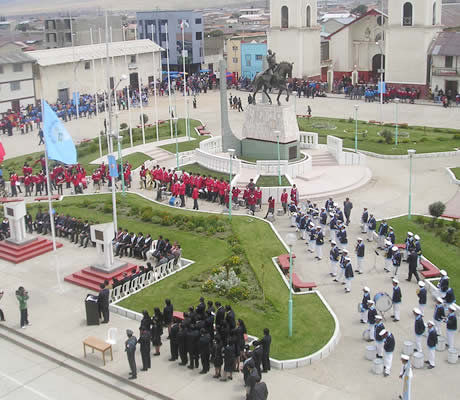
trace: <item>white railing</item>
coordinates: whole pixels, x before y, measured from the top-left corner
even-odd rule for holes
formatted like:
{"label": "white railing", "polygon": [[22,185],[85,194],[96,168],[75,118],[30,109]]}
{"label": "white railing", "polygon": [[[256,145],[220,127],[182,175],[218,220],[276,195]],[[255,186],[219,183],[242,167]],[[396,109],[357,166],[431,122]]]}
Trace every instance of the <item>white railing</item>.
{"label": "white railing", "polygon": [[[197,163],[206,168],[216,171],[226,173],[230,173],[230,161],[229,157],[218,156],[214,154],[211,154],[200,149],[195,149],[195,159]],[[232,173],[237,174],[241,171],[241,160],[233,159],[232,162]]]}
{"label": "white railing", "polygon": [[[295,162],[290,163],[286,160],[280,160],[278,163],[278,160],[257,160],[256,165],[257,174],[260,175],[277,176],[280,172],[282,176],[283,175],[288,175],[293,178],[296,178],[297,176],[307,172],[312,168],[312,159],[309,155],[305,155],[305,159]],[[248,166],[245,164],[245,168]]]}
{"label": "white railing", "polygon": [[207,153],[213,154],[217,153],[222,152],[222,139],[219,135],[218,137],[214,137],[204,140],[200,143],[200,150],[201,150]]}
{"label": "white railing", "polygon": [[333,136],[327,135],[327,149],[330,154],[335,158],[339,165],[366,165],[366,155],[359,152],[358,153],[351,151],[344,151],[343,146],[343,140],[339,138]]}
{"label": "white railing", "polygon": [[318,134],[315,132],[306,132],[300,131],[299,141],[300,143],[300,148],[316,149],[318,146]]}
{"label": "white railing", "polygon": [[339,138],[329,135],[327,137],[327,149],[330,154],[334,157],[339,164],[341,164],[340,159],[341,161],[341,157],[343,150],[343,140]]}

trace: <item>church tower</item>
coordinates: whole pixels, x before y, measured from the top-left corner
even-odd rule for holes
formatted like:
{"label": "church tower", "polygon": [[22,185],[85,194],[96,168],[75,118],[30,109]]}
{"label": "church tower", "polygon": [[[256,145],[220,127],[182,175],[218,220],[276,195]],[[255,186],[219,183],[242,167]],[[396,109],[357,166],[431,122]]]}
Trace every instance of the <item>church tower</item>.
{"label": "church tower", "polygon": [[276,58],[277,62],[285,61],[294,62],[293,71],[293,77],[299,78],[320,77],[320,28],[317,22],[317,0],[270,0],[270,29],[268,37],[268,47],[276,53]]}
{"label": "church tower", "polygon": [[428,55],[428,50],[442,28],[441,23],[442,0],[389,0],[388,5],[388,25],[386,31],[385,45],[386,65],[385,77],[388,85],[407,87],[413,87],[421,89],[422,93],[426,93],[430,75],[430,65]]}

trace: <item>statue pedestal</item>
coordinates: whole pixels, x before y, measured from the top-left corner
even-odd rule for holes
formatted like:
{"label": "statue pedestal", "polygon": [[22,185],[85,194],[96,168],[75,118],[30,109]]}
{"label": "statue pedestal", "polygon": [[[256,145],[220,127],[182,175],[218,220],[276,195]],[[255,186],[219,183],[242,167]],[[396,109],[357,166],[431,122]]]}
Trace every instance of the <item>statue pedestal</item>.
{"label": "statue pedestal", "polygon": [[257,104],[248,106],[245,113],[245,120],[243,124],[242,134],[243,138],[242,143],[242,156],[264,160],[274,160],[278,159],[278,142],[279,140],[280,154],[280,160],[295,160],[300,157],[299,134],[299,130],[294,109],[291,105],[281,105]]}

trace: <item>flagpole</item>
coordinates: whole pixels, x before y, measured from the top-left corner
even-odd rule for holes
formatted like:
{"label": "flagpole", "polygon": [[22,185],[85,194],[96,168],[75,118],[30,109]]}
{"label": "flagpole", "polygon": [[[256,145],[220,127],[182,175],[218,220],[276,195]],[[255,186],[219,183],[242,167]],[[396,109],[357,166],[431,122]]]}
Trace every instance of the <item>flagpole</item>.
{"label": "flagpole", "polygon": [[[108,123],[108,110],[107,95],[106,91],[103,91],[104,107],[105,122]],[[104,57],[101,57],[100,60],[101,61],[101,65],[102,81],[104,81]],[[107,150],[108,154],[110,151],[109,136],[108,134],[106,135],[107,139]],[[102,44],[102,41],[101,28],[99,28],[99,43]],[[106,79],[109,80],[109,76],[107,73]]]}
{"label": "flagpole", "polygon": [[[112,53],[111,62],[111,71],[115,80],[116,71],[115,70],[114,56]],[[114,100],[115,106],[116,106],[118,111],[120,111],[120,106],[118,102],[117,94],[114,88]],[[110,42],[112,45],[113,41],[113,35],[112,26],[110,26]]]}
{"label": "flagpole", "polygon": [[168,91],[169,111],[170,127],[171,139],[173,139],[173,133],[172,116],[171,114],[172,110],[171,97],[171,85],[170,74],[169,53],[169,40],[168,29],[168,25],[167,23],[165,24],[166,42],[167,66]]}
{"label": "flagpole", "polygon": [[[145,146],[145,126],[143,106],[142,95],[142,90],[140,72],[140,64],[141,66],[140,62],[139,65],[137,69],[138,85],[139,96],[140,106],[140,117],[142,133],[143,143]],[[135,33],[135,37],[137,41],[137,26],[136,24]],[[137,58],[138,54],[136,54],[136,60],[137,62]]]}
{"label": "flagpole", "polygon": [[[109,114],[109,129],[108,136],[109,146],[108,153],[113,154],[113,143],[112,120],[112,103],[111,99],[110,76],[110,67],[109,44],[108,17],[107,9],[105,12],[105,25],[106,47],[106,66],[107,82],[107,86]],[[115,178],[111,176],[112,192],[112,198],[113,218],[114,230],[117,231],[117,218],[116,201],[115,182]]]}
{"label": "flagpole", "polygon": [[[51,199],[51,189],[49,171],[49,165],[47,144],[46,135],[44,135],[45,147],[45,163],[46,175],[47,185],[48,201],[50,221],[51,230],[53,247],[53,252],[56,252],[57,249],[56,244],[55,228],[53,211]],[[43,127],[45,126],[44,121],[45,116],[44,111],[44,100],[42,97],[41,101],[42,117],[43,123]]]}
{"label": "flagpole", "polygon": [[74,38],[72,19],[71,14],[69,9],[69,18],[71,34],[72,57],[72,59],[74,70],[74,92],[78,95],[74,96],[75,102],[76,107],[77,119],[79,119],[79,96],[77,88],[76,68],[78,64],[76,66],[75,63],[75,55]]}
{"label": "flagpole", "polygon": [[[129,126],[130,142],[130,146],[133,147],[132,125],[131,111],[130,100],[131,102],[130,89],[130,79],[129,79],[126,87],[127,89],[127,101],[129,120]],[[129,69],[127,60],[126,49],[126,33],[124,27],[123,30],[123,37],[125,53],[124,57],[125,61],[125,67],[126,67],[128,79],[130,76]]]}
{"label": "flagpole", "polygon": [[188,97],[187,88],[187,82],[185,66],[185,31],[186,21],[182,20],[181,28],[182,32],[182,59],[183,65],[184,93],[184,105],[185,125],[186,137],[189,137],[188,127],[187,102],[187,95]]}
{"label": "flagpole", "polygon": [[[158,116],[157,95],[157,90],[156,79],[157,81],[156,72],[155,51],[154,49],[152,53],[153,63],[153,69],[154,89],[154,99],[155,115],[156,123],[155,121],[157,142],[159,141],[159,135]],[[154,31],[153,24],[151,25],[152,35],[152,42],[155,43],[154,38]]]}
{"label": "flagpole", "polygon": [[[97,85],[97,81],[95,63],[95,58],[93,53],[92,58],[93,77],[94,91],[95,98],[96,116],[97,120],[98,119],[100,125],[100,116],[98,110],[98,104]],[[100,130],[99,129],[98,135],[98,139],[100,158],[102,158],[102,147]],[[93,47],[93,41],[92,28],[90,28],[90,42]]]}

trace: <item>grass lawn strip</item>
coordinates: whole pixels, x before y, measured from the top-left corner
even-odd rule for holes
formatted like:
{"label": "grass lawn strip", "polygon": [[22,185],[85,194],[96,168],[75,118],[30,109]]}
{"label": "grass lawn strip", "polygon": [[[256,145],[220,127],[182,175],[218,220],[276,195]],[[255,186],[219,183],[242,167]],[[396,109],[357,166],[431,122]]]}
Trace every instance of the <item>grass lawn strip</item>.
{"label": "grass lawn strip", "polygon": [[[414,126],[399,126],[400,135],[398,141],[398,146],[395,146],[394,141],[390,144],[385,143],[384,138],[376,134],[384,129],[389,130],[394,133],[395,129],[394,125],[388,125],[381,126],[358,120],[358,149],[386,155],[407,155],[407,149],[414,149],[419,153],[443,152],[452,151],[456,148],[460,147],[460,130]],[[299,129],[302,131],[317,132],[319,136],[319,143],[325,144],[327,135],[338,137],[344,140],[343,147],[354,148],[354,139],[355,123],[354,119],[340,119],[316,117],[310,119],[298,118]],[[409,133],[409,136],[402,136]],[[368,133],[363,134],[364,130]]]}
{"label": "grass lawn strip", "polygon": [[[213,294],[202,293],[199,287],[188,288],[187,282],[209,274],[214,267],[218,267],[231,253],[231,249],[227,241],[165,226],[142,222],[140,218],[127,215],[131,207],[135,206],[140,210],[145,207],[166,211],[170,213],[206,216],[216,214],[198,213],[166,207],[152,202],[133,194],[129,194],[125,197],[117,195],[119,206],[119,225],[135,232],[151,233],[154,238],[160,234],[173,240],[177,240],[183,248],[184,257],[194,260],[193,266],[131,296],[119,304],[123,307],[139,312],[145,309],[152,311],[154,306],[163,307],[165,298],[171,298],[176,310],[185,310],[191,305],[196,305],[201,294],[214,301],[219,300],[224,304],[231,304],[235,311],[237,317],[244,320],[251,335],[262,336],[263,327],[269,327],[273,338],[271,356],[280,359],[287,359],[303,357],[313,353],[325,345],[331,337],[335,328],[333,318],[317,294],[294,296],[293,338],[288,339],[288,305],[289,291],[272,262],[271,258],[287,252],[268,224],[257,219],[244,216],[234,216],[232,220],[233,230],[240,240],[256,279],[264,287],[266,303],[250,301],[233,302]],[[67,197],[61,202],[55,202],[54,207],[57,211],[102,223],[111,221],[110,194],[100,195]],[[99,212],[97,206],[104,203],[104,212]],[[36,210],[39,205],[35,204],[28,206],[32,210]]]}
{"label": "grass lawn strip", "polygon": [[230,177],[229,174],[224,173],[216,171],[203,167],[197,163],[193,163],[191,164],[185,165],[181,167],[181,170],[185,171],[189,173],[197,174],[197,173],[204,176],[208,176],[209,175],[216,178],[220,180],[222,178],[227,181],[231,178]]}
{"label": "grass lawn strip", "polygon": [[258,179],[255,186],[266,187],[291,186],[290,185],[290,183],[286,176],[282,175],[281,178],[281,185],[279,185],[279,177],[277,176],[264,176],[260,175]]}
{"label": "grass lawn strip", "polygon": [[457,168],[450,168],[450,169],[453,173],[454,174],[456,179],[459,180],[460,180],[460,167],[455,167]]}
{"label": "grass lawn strip", "polygon": [[[196,140],[185,141],[178,143],[178,152],[184,152],[193,150],[199,147],[201,141],[211,138],[211,135],[198,135],[194,128],[203,124],[196,120],[190,120],[190,136]],[[176,143],[171,143],[173,144],[168,144],[159,147],[171,153],[176,153]],[[178,133],[180,127],[185,133],[185,128],[184,121],[186,120],[179,120],[178,125]]]}
{"label": "grass lawn strip", "polygon": [[[396,236],[396,243],[403,243],[409,231],[419,235],[421,239],[422,252],[425,257],[439,268],[447,271],[450,278],[450,284],[453,288],[455,293],[460,296],[460,265],[458,261],[460,258],[460,247],[445,242],[437,232],[431,231],[415,221],[423,221],[428,225],[432,218],[415,216],[409,221],[405,215],[394,219],[388,220],[388,224],[394,228]],[[408,278],[405,275],[408,270],[407,264],[403,263],[403,269],[401,273],[403,277]],[[450,226],[451,222],[447,221],[443,221],[443,226]]]}

